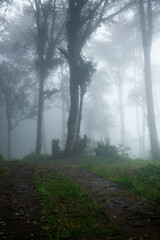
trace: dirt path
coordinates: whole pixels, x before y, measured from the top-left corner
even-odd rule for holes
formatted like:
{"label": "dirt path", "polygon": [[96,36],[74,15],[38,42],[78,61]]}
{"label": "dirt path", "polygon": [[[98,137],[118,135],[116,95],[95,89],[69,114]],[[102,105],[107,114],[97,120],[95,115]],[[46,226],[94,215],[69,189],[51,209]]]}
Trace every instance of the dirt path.
{"label": "dirt path", "polygon": [[10,163],[6,162],[5,164],[10,171],[6,174],[0,174],[0,239],[14,239],[18,240],[27,239],[47,240],[48,238],[46,232],[42,228],[44,225],[44,221],[41,215],[41,208],[37,199],[33,181],[35,171],[49,175],[54,175],[56,170],[64,172],[66,175],[70,176],[89,193],[100,206],[104,212],[118,228],[122,229],[124,233],[130,240],[137,239],[160,240],[160,206],[155,207],[151,205],[144,200],[123,189],[121,186],[96,175],[88,172],[84,170],[67,167],[66,168],[53,165],[51,162],[40,166],[36,164],[29,165],[24,163]]}
{"label": "dirt path", "polygon": [[0,239],[13,240],[21,240],[25,239],[29,240],[32,239],[39,240],[44,239],[42,240],[48,239],[45,231],[41,228],[43,221],[41,214],[41,208],[37,199],[35,190],[33,182],[34,172],[33,170],[20,163],[9,163],[7,162],[2,164],[5,165],[7,173],[3,172],[0,175]]}
{"label": "dirt path", "polygon": [[98,176],[95,174],[87,172],[88,171],[72,168],[60,168],[61,171],[70,176],[89,193],[100,206],[104,212],[117,227],[123,230],[124,234],[128,236],[130,240],[131,239],[141,239],[156,240],[160,240],[160,206],[154,206],[148,203],[143,199],[136,196],[130,192],[124,189],[120,185],[113,183],[113,182]]}

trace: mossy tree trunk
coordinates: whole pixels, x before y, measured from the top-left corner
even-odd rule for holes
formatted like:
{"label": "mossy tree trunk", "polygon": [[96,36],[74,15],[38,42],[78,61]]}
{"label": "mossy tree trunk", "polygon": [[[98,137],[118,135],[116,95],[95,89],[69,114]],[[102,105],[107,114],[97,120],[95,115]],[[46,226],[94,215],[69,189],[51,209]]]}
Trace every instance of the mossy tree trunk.
{"label": "mossy tree trunk", "polygon": [[75,80],[77,76],[76,71],[75,73],[74,68],[72,71],[72,66],[70,66],[70,80],[72,84],[70,84],[70,108],[68,120],[68,132],[66,144],[65,149],[65,154],[68,155],[69,155],[75,151],[75,146],[77,142],[78,134],[78,123],[79,105],[79,87],[76,81]]}
{"label": "mossy tree trunk", "polygon": [[74,154],[76,151],[80,131],[81,121],[83,103],[83,99],[80,94],[81,89],[81,85],[86,86],[89,81],[89,77],[93,69],[86,68],[89,66],[88,62],[84,60],[81,53],[84,46],[86,42],[91,35],[100,25],[107,2],[103,0],[98,1],[93,3],[92,1],[87,0],[69,0],[68,17],[66,26],[67,30],[67,43],[68,41],[67,51],[61,48],[61,53],[65,56],[69,64],[70,72],[70,109],[69,113],[68,124],[67,139],[65,149],[65,154],[68,155]]}

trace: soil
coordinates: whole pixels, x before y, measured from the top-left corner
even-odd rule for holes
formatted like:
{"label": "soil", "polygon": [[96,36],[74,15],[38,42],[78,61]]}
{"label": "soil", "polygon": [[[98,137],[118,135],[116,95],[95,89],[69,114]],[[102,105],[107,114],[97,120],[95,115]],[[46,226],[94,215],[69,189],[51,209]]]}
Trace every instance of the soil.
{"label": "soil", "polygon": [[160,206],[149,203],[145,200],[135,195],[118,184],[81,169],[68,167],[56,166],[51,163],[41,164],[42,165],[34,164],[30,164],[22,162],[2,162],[1,160],[0,165],[6,166],[6,171],[0,173],[0,239],[7,239],[20,240],[25,239],[29,240],[32,239],[47,240],[49,238],[45,229],[45,221],[41,213],[42,209],[35,190],[34,181],[35,172],[43,173],[50,176],[54,175],[56,171],[61,171],[71,177],[88,192],[99,205],[106,216],[108,218],[120,229],[129,240],[137,239],[156,240],[160,240]]}
{"label": "soil", "polygon": [[[29,168],[23,164],[18,163],[14,162],[3,162],[3,165],[5,165],[7,173],[1,173],[0,178],[0,239],[14,240],[33,239],[41,240],[42,239],[47,239],[46,231],[42,228],[43,224],[43,219],[41,215],[41,207],[36,194],[33,181],[34,174],[34,170]],[[1,161],[0,165],[2,165]]]}

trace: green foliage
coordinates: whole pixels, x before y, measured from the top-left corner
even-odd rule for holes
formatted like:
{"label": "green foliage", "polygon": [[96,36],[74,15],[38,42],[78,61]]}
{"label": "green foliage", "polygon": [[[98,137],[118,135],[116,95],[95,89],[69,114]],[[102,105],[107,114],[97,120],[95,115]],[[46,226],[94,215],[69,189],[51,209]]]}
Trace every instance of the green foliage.
{"label": "green foliage", "polygon": [[43,213],[47,222],[46,228],[48,231],[51,239],[95,239],[95,237],[109,239],[122,239],[119,235],[119,233],[104,216],[101,212],[98,206],[87,193],[70,178],[58,173],[56,177],[50,178],[43,176],[36,176],[36,185],[39,196],[41,200],[43,209]]}
{"label": "green foliage", "polygon": [[84,153],[85,150],[89,142],[89,141],[86,135],[84,135],[83,138],[80,137],[79,141],[76,147],[76,154],[81,155],[83,153]]}
{"label": "green foliage", "polygon": [[93,164],[89,163],[87,164],[82,164],[79,166],[83,169],[87,170],[88,171],[92,171],[93,167]]}
{"label": "green foliage", "polygon": [[[2,165],[0,161],[0,174],[1,177],[9,173],[10,170],[8,166],[4,166],[4,165],[3,163]],[[2,156],[1,154],[0,156]]]}
{"label": "green foliage", "polygon": [[85,88],[85,89],[90,85],[91,79],[92,74],[94,73],[96,69],[95,64],[93,61],[94,60],[88,60],[83,57],[83,58],[80,59],[79,64],[77,67],[77,78],[80,86],[86,87]]}
{"label": "green foliage", "polygon": [[[29,118],[30,111],[31,109],[31,105],[32,105],[29,98],[31,93],[30,91],[29,78],[28,79],[29,74],[28,70],[21,67],[20,66],[18,67],[14,64],[8,61],[5,61],[1,63],[0,68],[0,76],[1,74],[0,83],[0,91],[2,94],[5,101],[6,108],[7,112],[8,112],[7,117],[10,122],[11,126],[10,125],[10,130],[12,130],[16,127],[19,122],[25,119]],[[23,80],[25,79],[26,81]]]}
{"label": "green foliage", "polygon": [[26,155],[23,159],[23,161],[29,161],[30,163],[30,161],[34,162],[41,161],[47,161],[51,160],[51,156],[47,154],[40,154],[32,153],[28,155]]}
{"label": "green foliage", "polygon": [[110,140],[109,138],[105,138],[104,142],[102,139],[100,142],[99,141],[97,147],[94,148],[95,156],[98,157],[103,157],[107,158],[107,161],[110,162],[114,162],[119,161],[121,160],[121,156],[118,154],[118,150],[116,146],[110,145]]}
{"label": "green foliage", "polygon": [[57,139],[53,139],[52,142],[52,157],[55,158],[59,157],[61,152],[60,147],[59,141],[61,140]]}
{"label": "green foliage", "polygon": [[119,147],[117,147],[113,145],[110,144],[110,140],[109,138],[105,138],[104,141],[102,140],[99,142],[98,143],[96,147],[94,147],[95,156],[101,158],[106,158],[106,162],[111,163],[117,162],[121,162],[123,161],[132,158],[130,157],[131,153],[131,148],[123,146],[124,145],[119,145]]}
{"label": "green foliage", "polygon": [[126,160],[131,159],[132,151],[131,153],[131,148],[129,147],[125,147],[124,145],[120,144],[118,148],[117,147],[118,153],[121,157],[121,158]]}
{"label": "green foliage", "polygon": [[120,183],[125,187],[131,190],[137,194],[151,201],[160,202],[160,164],[158,163],[148,163],[148,161],[141,160],[141,161],[132,160],[127,162],[100,166],[96,165],[90,170],[106,178]]}
{"label": "green foliage", "polygon": [[1,154],[0,156],[0,161],[3,160],[4,160],[4,158]]}

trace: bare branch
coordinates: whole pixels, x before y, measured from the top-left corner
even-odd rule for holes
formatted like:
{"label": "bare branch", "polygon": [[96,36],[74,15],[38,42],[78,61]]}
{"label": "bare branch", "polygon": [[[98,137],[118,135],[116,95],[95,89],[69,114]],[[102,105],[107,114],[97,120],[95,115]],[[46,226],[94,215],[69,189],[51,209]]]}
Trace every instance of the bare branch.
{"label": "bare branch", "polygon": [[58,48],[58,49],[63,56],[65,57],[68,62],[70,61],[70,57],[68,51],[62,48]]}
{"label": "bare branch", "polygon": [[121,9],[110,15],[108,17],[102,18],[101,23],[103,23],[113,18],[124,11],[125,9],[126,11],[129,7],[137,2],[138,1],[134,0],[130,2],[121,8]]}
{"label": "bare branch", "polygon": [[36,17],[36,12],[33,2],[30,0],[28,0],[32,8],[35,15]]}

